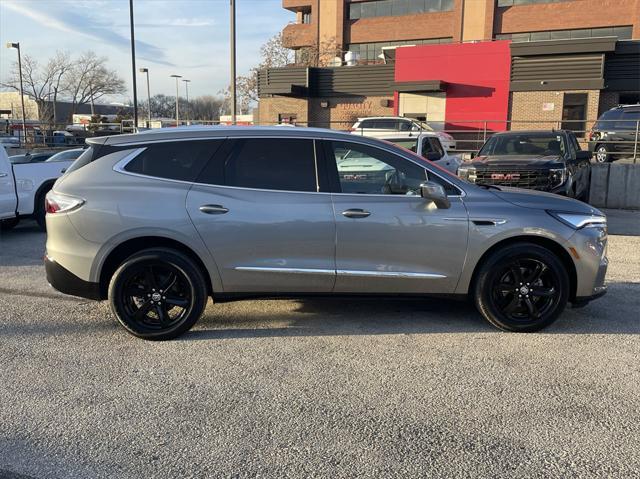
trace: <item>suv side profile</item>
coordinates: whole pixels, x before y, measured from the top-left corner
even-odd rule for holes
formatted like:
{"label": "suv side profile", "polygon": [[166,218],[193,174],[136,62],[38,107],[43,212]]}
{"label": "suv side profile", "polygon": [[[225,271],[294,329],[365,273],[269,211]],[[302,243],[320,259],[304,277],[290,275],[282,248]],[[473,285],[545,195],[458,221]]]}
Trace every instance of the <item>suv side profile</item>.
{"label": "suv side profile", "polygon": [[45,267],[49,284],[64,293],[100,300],[108,299],[114,315],[128,332],[144,339],[171,339],[189,330],[201,315],[210,296],[215,302],[252,297],[302,297],[313,295],[438,296],[472,298],[481,313],[494,325],[508,331],[534,331],[553,323],[569,301],[579,306],[605,293],[607,223],[603,214],[581,202],[544,193],[505,188],[485,188],[465,182],[407,150],[388,143],[329,130],[305,128],[215,127],[211,128],[180,128],[89,140],[89,147],[47,195],[47,236]]}
{"label": "suv side profile", "polygon": [[640,124],[640,104],[634,105],[622,105],[611,109],[603,113],[593,127],[589,135],[589,151],[593,153],[596,162],[601,163],[609,162],[623,157],[632,155],[636,150],[640,151],[638,132]]}

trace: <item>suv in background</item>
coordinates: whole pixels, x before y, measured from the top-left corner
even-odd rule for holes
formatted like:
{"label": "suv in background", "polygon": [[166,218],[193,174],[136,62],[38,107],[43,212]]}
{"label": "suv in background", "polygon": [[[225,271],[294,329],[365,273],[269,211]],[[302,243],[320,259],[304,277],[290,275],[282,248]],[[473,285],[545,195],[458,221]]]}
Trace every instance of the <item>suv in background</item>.
{"label": "suv in background", "polygon": [[466,162],[458,168],[458,175],[463,179],[478,184],[515,187],[546,191],[587,201],[589,192],[591,169],[591,153],[581,150],[574,132],[567,130],[554,130],[552,131],[513,131],[497,133],[490,137],[470,163]]}
{"label": "suv in background", "polygon": [[350,130],[352,134],[379,138],[392,134],[410,136],[423,132],[433,132],[437,134],[446,150],[456,150],[456,141],[452,136],[442,131],[437,131],[432,127],[426,123],[415,119],[403,117],[368,117],[366,118],[359,118]]}
{"label": "suv in background", "polygon": [[215,299],[209,314],[215,314],[215,302],[250,297],[307,297],[311,295],[373,295],[379,300],[385,295],[455,296],[474,300],[481,314],[497,327],[512,331],[534,331],[553,323],[569,302],[580,305],[605,293],[607,229],[605,215],[588,205],[559,196],[514,189],[483,188],[465,182],[411,152],[388,143],[329,130],[307,128],[215,127],[211,128],[177,128],[88,140],[89,147],[47,195],[46,275],[51,286],[65,293],[96,299],[108,299],[114,315],[128,332],[146,339],[170,339],[187,331],[203,313],[209,295]]}
{"label": "suv in background", "polygon": [[603,163],[633,155],[635,148],[640,154],[640,145],[637,144],[638,140],[637,133],[640,120],[640,104],[634,105],[622,105],[611,109],[603,113],[593,127],[589,135],[589,151],[593,153],[596,162]]}

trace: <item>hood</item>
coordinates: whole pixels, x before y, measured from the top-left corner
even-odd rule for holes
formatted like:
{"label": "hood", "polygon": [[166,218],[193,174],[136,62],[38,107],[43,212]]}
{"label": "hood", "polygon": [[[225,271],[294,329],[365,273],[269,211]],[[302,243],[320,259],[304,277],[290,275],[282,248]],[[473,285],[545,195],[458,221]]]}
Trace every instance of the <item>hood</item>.
{"label": "hood", "polygon": [[518,155],[499,155],[493,156],[489,155],[487,156],[480,156],[473,159],[470,165],[479,168],[493,166],[500,166],[520,168],[531,167],[554,167],[552,166],[564,167],[563,163],[558,155],[548,155],[528,156]]}
{"label": "hood", "polygon": [[503,200],[518,206],[526,208],[551,210],[602,216],[605,216],[601,211],[583,202],[573,199],[546,192],[507,187],[500,187],[502,191],[490,190],[491,193]]}

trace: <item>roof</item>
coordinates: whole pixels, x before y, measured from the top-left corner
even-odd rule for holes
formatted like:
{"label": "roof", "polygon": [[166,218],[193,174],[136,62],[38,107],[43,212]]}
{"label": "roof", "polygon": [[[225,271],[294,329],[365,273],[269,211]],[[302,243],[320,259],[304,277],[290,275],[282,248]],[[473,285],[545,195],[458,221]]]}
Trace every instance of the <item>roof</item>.
{"label": "roof", "polygon": [[275,126],[268,127],[260,126],[221,126],[191,126],[155,129],[133,134],[115,135],[104,137],[89,138],[85,141],[91,144],[101,144],[105,143],[110,145],[127,144],[133,144],[158,141],[211,138],[223,138],[228,136],[241,137],[263,136],[268,137],[307,138],[332,139],[344,141],[349,140],[354,140],[356,136],[343,132],[328,129],[303,127],[287,128]]}

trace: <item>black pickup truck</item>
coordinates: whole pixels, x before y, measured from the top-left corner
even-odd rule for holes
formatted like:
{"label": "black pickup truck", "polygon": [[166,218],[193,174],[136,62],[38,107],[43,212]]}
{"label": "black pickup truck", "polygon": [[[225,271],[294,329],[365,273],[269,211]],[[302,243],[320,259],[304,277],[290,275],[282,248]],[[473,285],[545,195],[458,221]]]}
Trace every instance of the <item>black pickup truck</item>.
{"label": "black pickup truck", "polygon": [[463,163],[458,170],[458,176],[475,184],[517,187],[550,192],[584,200],[588,199],[591,170],[591,152],[581,150],[574,133],[566,130],[552,131],[514,131],[498,133],[489,138],[477,154],[471,161]]}

